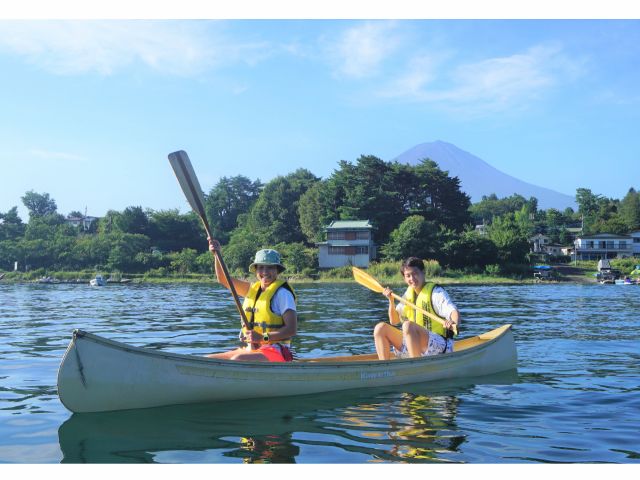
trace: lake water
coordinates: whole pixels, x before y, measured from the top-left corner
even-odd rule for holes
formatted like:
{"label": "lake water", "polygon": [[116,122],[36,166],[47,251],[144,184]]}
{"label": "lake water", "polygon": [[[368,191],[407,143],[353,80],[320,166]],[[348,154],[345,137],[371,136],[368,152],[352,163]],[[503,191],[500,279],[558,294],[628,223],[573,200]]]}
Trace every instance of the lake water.
{"label": "lake water", "polygon": [[[440,383],[246,402],[214,403],[101,414],[70,414],[59,401],[56,390],[57,368],[75,328],[146,348],[199,355],[236,347],[239,321],[230,293],[216,285],[135,285],[94,288],[83,285],[0,285],[0,463],[240,463],[257,462],[288,463],[490,463],[569,462],[640,463],[640,286],[588,285],[452,286],[447,289],[462,311],[464,323],[463,336],[481,333],[507,323],[513,323],[519,361],[516,374],[495,376],[481,382]],[[301,357],[373,352],[372,331],[375,324],[386,317],[386,299],[355,284],[298,285],[300,323],[295,348]]]}

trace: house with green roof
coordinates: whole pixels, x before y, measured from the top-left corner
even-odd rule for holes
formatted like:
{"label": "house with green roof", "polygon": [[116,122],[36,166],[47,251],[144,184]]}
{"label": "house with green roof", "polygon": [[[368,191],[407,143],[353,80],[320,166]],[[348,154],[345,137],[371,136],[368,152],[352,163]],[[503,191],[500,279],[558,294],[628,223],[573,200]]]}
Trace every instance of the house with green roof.
{"label": "house with green roof", "polygon": [[318,259],[320,268],[334,268],[348,265],[367,268],[371,260],[376,257],[376,248],[373,242],[373,227],[368,220],[337,220],[325,227],[326,241],[318,243],[319,251]]}

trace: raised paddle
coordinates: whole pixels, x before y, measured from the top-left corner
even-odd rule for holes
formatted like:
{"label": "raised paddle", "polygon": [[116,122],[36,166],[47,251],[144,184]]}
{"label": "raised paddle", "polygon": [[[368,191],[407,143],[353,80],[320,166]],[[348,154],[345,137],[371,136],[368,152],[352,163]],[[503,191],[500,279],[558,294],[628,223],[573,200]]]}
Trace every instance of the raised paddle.
{"label": "raised paddle", "polygon": [[[180,185],[190,205],[195,212],[201,219],[208,237],[213,239],[204,206],[204,196],[201,188],[188,156],[186,152],[181,150],[169,154],[168,158]],[[218,250],[214,250],[214,254],[217,258],[222,268],[225,279],[232,294],[235,303],[241,317],[242,324],[246,330],[251,330],[251,328],[241,304],[236,290],[223,259]]]}
{"label": "raised paddle", "polygon": [[[364,271],[356,267],[352,267],[353,276],[357,282],[373,291],[382,294],[385,288],[374,278]],[[445,326],[445,322],[435,315],[419,307],[413,303],[392,292],[392,296],[400,302],[418,311],[444,326]],[[456,335],[458,333],[456,325],[453,325],[453,330]]]}

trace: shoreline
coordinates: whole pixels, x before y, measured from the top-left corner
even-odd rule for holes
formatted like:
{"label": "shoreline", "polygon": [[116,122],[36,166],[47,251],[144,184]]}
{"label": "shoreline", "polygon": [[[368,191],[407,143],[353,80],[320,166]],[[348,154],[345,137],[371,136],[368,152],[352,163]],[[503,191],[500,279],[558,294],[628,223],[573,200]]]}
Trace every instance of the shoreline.
{"label": "shoreline", "polygon": [[[497,277],[485,275],[463,275],[450,277],[444,276],[430,277],[429,280],[442,286],[453,285],[521,285],[544,284],[597,284],[595,278],[586,273],[582,275],[567,275],[557,279],[540,281],[533,278],[521,279],[505,277]],[[107,279],[107,286],[119,286],[153,284],[183,284],[187,283],[208,284],[219,284],[214,275],[194,274],[186,276],[147,277],[138,274],[133,275],[123,275],[120,280]],[[88,285],[92,277],[71,279],[59,278],[66,276],[69,272],[53,272],[46,277],[51,280],[45,281],[38,279],[24,278],[23,274],[16,276],[9,273],[5,274],[0,283],[9,284],[74,285]],[[349,283],[358,283],[352,278],[321,278],[299,277],[293,275],[289,277],[281,276],[292,284]],[[396,277],[381,277],[376,278],[380,283],[390,285],[403,285],[402,280]],[[239,277],[252,282],[252,277]]]}

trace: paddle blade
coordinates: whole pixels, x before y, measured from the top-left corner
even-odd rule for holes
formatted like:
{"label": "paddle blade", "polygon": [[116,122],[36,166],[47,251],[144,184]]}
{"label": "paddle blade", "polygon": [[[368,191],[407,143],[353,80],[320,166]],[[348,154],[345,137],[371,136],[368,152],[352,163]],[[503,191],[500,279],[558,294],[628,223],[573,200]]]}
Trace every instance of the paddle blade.
{"label": "paddle blade", "polygon": [[380,293],[384,292],[384,287],[375,279],[370,275],[362,270],[356,267],[352,267],[352,271],[354,278],[357,282],[373,291]]}
{"label": "paddle blade", "polygon": [[203,222],[208,235],[210,231],[206,216],[204,204],[204,195],[190,161],[186,151],[181,150],[171,153],[168,157],[175,174],[188,202],[194,211],[199,215]]}

